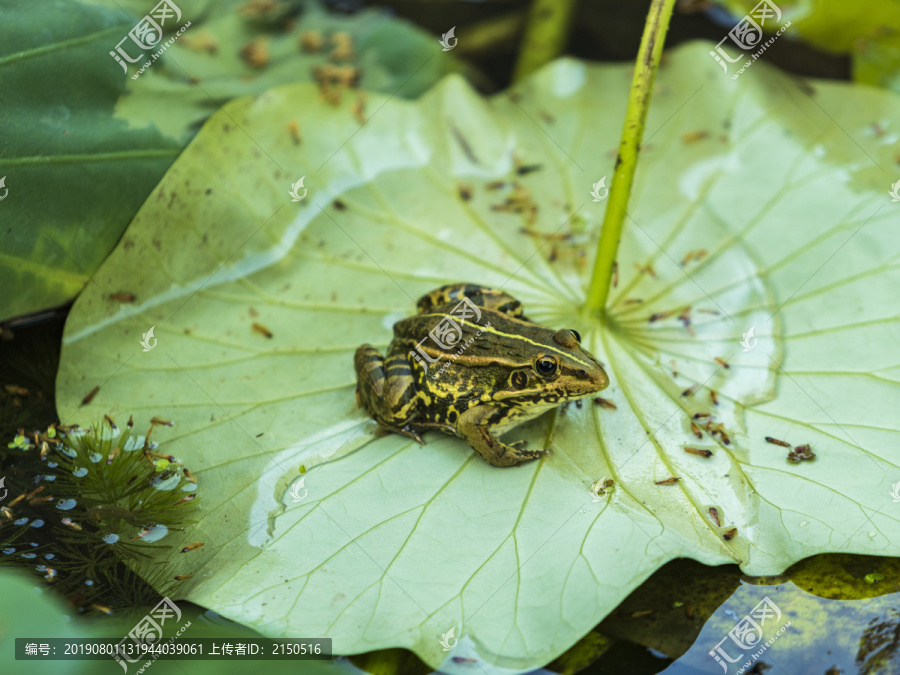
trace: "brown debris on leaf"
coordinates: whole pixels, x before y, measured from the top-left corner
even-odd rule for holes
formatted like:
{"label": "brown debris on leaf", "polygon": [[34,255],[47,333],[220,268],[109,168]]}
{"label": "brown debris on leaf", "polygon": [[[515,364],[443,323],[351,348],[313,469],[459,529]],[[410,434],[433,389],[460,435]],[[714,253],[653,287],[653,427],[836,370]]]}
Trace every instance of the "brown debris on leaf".
{"label": "brown debris on leaf", "polygon": [[816,456],[809,444],[805,444],[797,446],[788,453],[787,460],[792,463],[798,463],[802,461],[809,461],[814,460]]}
{"label": "brown debris on leaf", "polygon": [[270,59],[268,40],[265,36],[260,36],[247,43],[240,51],[240,56],[249,67],[258,69],[267,65]]}
{"label": "brown debris on leaf", "polygon": [[338,32],[331,35],[331,40],[334,47],[329,55],[330,60],[337,62],[350,60],[355,57],[355,53],[353,46],[352,36],[346,32]]}
{"label": "brown debris on leaf", "polygon": [[219,45],[212,35],[205,30],[201,30],[196,34],[189,34],[181,37],[179,44],[195,52],[213,55],[218,52]]}
{"label": "brown debris on leaf", "polygon": [[517,182],[512,182],[512,192],[508,195],[503,203],[490,205],[491,210],[496,211],[512,213],[526,214],[526,220],[529,224],[533,224],[536,220],[539,207],[533,200],[530,191],[522,185]]}
{"label": "brown debris on leaf", "polygon": [[325,41],[321,31],[316,31],[309,30],[301,32],[299,39],[301,50],[307,53],[318,53],[323,48]]}
{"label": "brown debris on leaf", "polygon": [[340,104],[342,91],[349,88],[355,88],[358,83],[360,70],[352,65],[336,66],[332,64],[324,64],[314,67],[313,76],[320,88],[320,95],[324,101],[336,106]]}

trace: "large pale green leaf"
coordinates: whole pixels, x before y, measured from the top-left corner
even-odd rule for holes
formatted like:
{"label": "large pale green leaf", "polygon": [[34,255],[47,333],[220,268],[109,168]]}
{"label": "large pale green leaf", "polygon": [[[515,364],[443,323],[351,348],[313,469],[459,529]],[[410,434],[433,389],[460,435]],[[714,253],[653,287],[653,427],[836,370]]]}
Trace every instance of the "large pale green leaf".
{"label": "large pale green leaf", "polygon": [[[183,538],[207,545],[177,560],[179,573],[194,569],[186,597],[270,635],[330,635],[339,654],[402,645],[449,671],[471,667],[457,655],[516,670],[546,664],[591,628],[663,562],[684,555],[709,564],[738,563],[749,574],[777,573],[799,558],[824,551],[896,553],[900,529],[890,498],[900,390],[896,382],[898,217],[885,170],[896,149],[863,134],[872,118],[897,118],[900,102],[893,94],[820,82],[803,91],[761,62],[738,81],[724,77],[703,43],[679,49],[660,73],[605,329],[579,313],[597,231],[607,201],[592,202],[590,186],[611,173],[630,78],[628,66],[590,66],[566,59],[552,64],[509,94],[483,100],[455,76],[415,103],[371,96],[374,115],[360,131],[346,107],[337,110],[318,101],[308,86],[285,87],[233,103],[209,121],[168,174],[98,274],[98,285],[126,284],[144,298],[126,311],[91,290],[78,299],[66,327],[57,398],[62,418],[153,413],[176,420],[175,428],[155,438],[191,465],[204,485],[203,520]],[[530,316],[551,326],[575,327],[610,372],[612,410],[591,405],[558,418],[549,457],[509,470],[488,466],[460,440],[429,433],[426,448],[396,436],[378,437],[354,400],[353,350],[363,341],[386,347],[393,322],[411,312],[417,295],[458,279],[503,287],[524,302]],[[280,126],[293,116],[319,132],[300,147],[280,142]],[[818,459],[793,465],[765,436],[814,447]],[[712,414],[729,435],[696,439],[690,425],[693,414]],[[544,446],[552,417],[546,416],[509,436]],[[309,193],[300,203],[291,203],[288,188],[303,175]],[[159,344],[147,353],[137,343],[152,325]],[[526,190],[538,211],[510,212],[508,200],[527,206]],[[444,652],[439,638],[454,628],[457,646]],[[590,484],[605,478],[615,483],[597,496]],[[685,452],[684,446],[712,449],[710,459]],[[81,399],[97,385],[100,392],[83,408]]]}

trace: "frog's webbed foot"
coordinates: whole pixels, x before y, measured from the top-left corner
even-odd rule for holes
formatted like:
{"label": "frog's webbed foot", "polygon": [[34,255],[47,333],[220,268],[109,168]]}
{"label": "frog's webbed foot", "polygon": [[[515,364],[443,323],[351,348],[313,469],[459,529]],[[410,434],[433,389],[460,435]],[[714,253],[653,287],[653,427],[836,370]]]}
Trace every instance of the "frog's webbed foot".
{"label": "frog's webbed foot", "polygon": [[411,438],[421,445],[426,445],[419,433],[407,427],[401,428],[379,423],[374,433],[375,436],[379,438],[393,434],[404,436]]}
{"label": "frog's webbed foot", "polygon": [[565,415],[568,410],[570,405],[574,404],[578,409],[582,409],[583,406],[582,399],[577,399],[573,401],[565,401],[560,407],[560,415]]}
{"label": "frog's webbed foot", "polygon": [[405,429],[398,432],[402,435],[409,437],[413,439],[420,445],[425,445],[425,443],[421,436],[414,430],[410,429]]}
{"label": "frog's webbed foot", "polygon": [[496,410],[488,406],[477,406],[466,411],[460,418],[457,427],[458,432],[483,459],[494,466],[503,467],[516,466],[526,461],[539,458],[550,451],[545,449],[535,450],[518,447],[525,443],[521,440],[511,444],[505,444],[491,434],[488,427],[489,419]]}

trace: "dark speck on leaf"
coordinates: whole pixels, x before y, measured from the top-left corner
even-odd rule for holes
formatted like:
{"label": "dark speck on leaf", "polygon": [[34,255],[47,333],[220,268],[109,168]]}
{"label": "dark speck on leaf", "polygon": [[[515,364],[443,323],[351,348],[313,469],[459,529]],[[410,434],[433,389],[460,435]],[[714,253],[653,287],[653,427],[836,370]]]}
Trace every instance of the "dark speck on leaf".
{"label": "dark speck on leaf", "polygon": [[93,388],[82,400],[81,405],[89,405],[100,389],[100,386],[98,385]]}
{"label": "dark speck on leaf", "polygon": [[205,190],[205,194],[208,195],[210,195],[213,189],[209,188]]}
{"label": "dark speck on leaf", "polygon": [[346,210],[347,206],[346,205],[343,201],[339,199],[335,199],[333,202],[333,206],[338,210],[342,211]]}
{"label": "dark speck on leaf", "polygon": [[543,165],[538,164],[536,165],[527,165],[519,166],[516,170],[517,175],[526,175],[529,173],[541,170]]}

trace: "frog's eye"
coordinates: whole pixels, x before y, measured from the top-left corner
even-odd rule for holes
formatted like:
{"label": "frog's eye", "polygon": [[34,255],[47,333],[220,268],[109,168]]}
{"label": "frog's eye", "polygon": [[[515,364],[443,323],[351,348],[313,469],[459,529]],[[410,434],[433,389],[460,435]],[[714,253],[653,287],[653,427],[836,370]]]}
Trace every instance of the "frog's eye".
{"label": "frog's eye", "polygon": [[517,390],[522,390],[527,386],[528,382],[528,376],[526,372],[520,370],[513,373],[510,378],[510,383],[513,388]]}
{"label": "frog's eye", "polygon": [[580,344],[582,339],[580,335],[576,330],[572,329],[569,330],[574,334],[575,340]]}
{"label": "frog's eye", "polygon": [[558,363],[554,358],[546,356],[542,356],[535,361],[535,369],[538,374],[545,378],[552,377],[557,374],[558,368]]}

